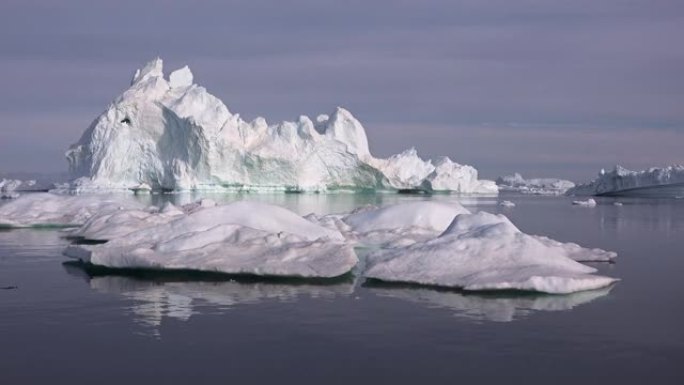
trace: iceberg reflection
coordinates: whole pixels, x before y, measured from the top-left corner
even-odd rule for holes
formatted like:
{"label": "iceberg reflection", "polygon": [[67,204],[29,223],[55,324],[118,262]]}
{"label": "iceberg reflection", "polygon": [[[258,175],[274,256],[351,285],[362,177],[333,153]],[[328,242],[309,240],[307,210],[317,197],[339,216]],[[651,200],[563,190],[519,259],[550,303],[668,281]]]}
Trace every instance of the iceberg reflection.
{"label": "iceberg reflection", "polygon": [[530,315],[535,312],[550,311],[566,311],[608,295],[612,289],[613,285],[595,290],[578,292],[564,295],[556,295],[527,292],[492,292],[482,293],[447,290],[409,285],[390,284],[373,281],[366,284],[376,296],[394,298],[422,304],[429,307],[444,308],[454,311],[455,316],[478,321],[510,322],[516,319]]}

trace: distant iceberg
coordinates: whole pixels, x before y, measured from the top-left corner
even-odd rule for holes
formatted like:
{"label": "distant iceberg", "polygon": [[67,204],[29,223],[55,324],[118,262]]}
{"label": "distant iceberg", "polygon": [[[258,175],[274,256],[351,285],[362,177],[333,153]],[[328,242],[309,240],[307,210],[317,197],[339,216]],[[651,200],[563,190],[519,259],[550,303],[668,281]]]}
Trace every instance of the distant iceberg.
{"label": "distant iceberg", "polygon": [[608,172],[601,170],[597,178],[590,182],[579,185],[567,191],[567,195],[582,196],[595,196],[599,195],[610,196],[676,197],[684,197],[684,165],[675,165],[663,168],[651,168],[641,171],[632,171],[618,165],[612,171]]}
{"label": "distant iceberg", "polygon": [[521,174],[517,173],[514,174],[497,178],[496,183],[500,191],[511,191],[525,194],[542,195],[562,195],[566,193],[566,191],[574,187],[576,184],[568,180],[552,178],[537,178],[527,179],[523,178]]}
{"label": "distant iceberg", "polygon": [[112,102],[66,153],[72,175],[76,179],[63,188],[80,191],[119,189],[131,190],[143,185],[155,190],[186,190],[223,189],[241,191],[317,191],[340,190],[414,190],[496,194],[498,189],[493,181],[479,180],[476,168],[458,164],[445,157],[434,166],[431,161],[421,159],[414,148],[382,160],[371,156],[364,127],[349,111],[339,107],[329,115],[320,115],[314,120],[302,115],[296,122],[283,122],[269,126],[262,117],[246,123],[238,114],[231,113],[223,102],[193,82],[193,74],[187,66],[171,73],[167,81],[164,77],[162,59],[155,59],[135,73],[130,88]]}

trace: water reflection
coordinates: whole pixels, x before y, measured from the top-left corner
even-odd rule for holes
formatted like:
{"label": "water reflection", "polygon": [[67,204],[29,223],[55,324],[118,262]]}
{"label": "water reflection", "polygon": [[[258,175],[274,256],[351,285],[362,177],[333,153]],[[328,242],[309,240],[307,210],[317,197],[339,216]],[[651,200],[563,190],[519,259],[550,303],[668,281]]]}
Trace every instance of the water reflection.
{"label": "water reflection", "polygon": [[455,312],[454,316],[480,321],[509,322],[530,315],[535,312],[552,311],[567,311],[581,305],[586,304],[605,296],[611,292],[612,286],[601,289],[581,292],[565,295],[553,295],[538,293],[476,293],[411,286],[388,284],[374,282],[367,285],[375,295],[399,299],[424,305],[428,307],[445,308]]}
{"label": "water reflection", "polygon": [[69,274],[81,277],[88,282],[91,288],[99,292],[119,295],[134,302],[129,309],[135,320],[142,324],[153,328],[155,335],[166,317],[181,321],[187,321],[192,315],[207,312],[222,313],[238,305],[247,304],[254,304],[270,300],[285,302],[295,301],[302,296],[314,298],[330,298],[349,295],[353,292],[354,282],[350,277],[329,281],[290,279],[266,279],[243,277],[230,278],[226,275],[185,272],[123,271],[97,268],[77,262],[66,262],[62,264]]}

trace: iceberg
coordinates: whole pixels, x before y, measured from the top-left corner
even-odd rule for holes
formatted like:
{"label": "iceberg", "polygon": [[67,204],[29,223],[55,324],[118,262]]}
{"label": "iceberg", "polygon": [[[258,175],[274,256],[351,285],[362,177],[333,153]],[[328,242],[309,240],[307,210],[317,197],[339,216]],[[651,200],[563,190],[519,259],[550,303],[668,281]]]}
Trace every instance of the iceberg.
{"label": "iceberg", "polygon": [[388,282],[413,283],[423,285],[457,288],[465,290],[517,290],[564,294],[601,288],[611,285],[617,279],[595,275],[596,269],[582,264],[575,260],[598,260],[615,257],[614,253],[596,249],[585,249],[573,244],[565,244],[543,237],[537,237],[522,233],[505,216],[480,212],[473,214],[459,214],[442,234],[435,238],[405,246],[377,250],[367,256],[366,277]]}
{"label": "iceberg", "polygon": [[611,171],[600,170],[598,177],[590,182],[579,185],[567,191],[567,195],[582,196],[614,196],[659,197],[679,197],[684,196],[684,165],[674,165],[663,168],[651,168],[640,171],[632,171],[618,165]]}
{"label": "iceberg", "polygon": [[562,195],[566,193],[566,191],[574,187],[575,183],[567,180],[552,178],[542,178],[524,179],[520,173],[515,173],[512,175],[497,178],[496,183],[500,191],[510,191],[524,194],[543,195]]}
{"label": "iceberg", "polygon": [[339,107],[329,115],[320,115],[314,120],[302,115],[296,122],[283,122],[270,125],[261,117],[248,122],[229,110],[223,102],[194,83],[193,74],[187,66],[172,72],[165,80],[162,59],[155,59],[135,73],[130,87],[112,102],[107,108],[85,131],[79,141],[71,146],[66,154],[73,180],[66,188],[73,191],[92,191],[118,189],[145,192],[149,190],[195,190],[210,189],[248,191],[319,191],[342,190],[417,190],[496,194],[496,185],[491,181],[478,180],[477,169],[444,158],[433,165],[431,160],[422,160],[414,148],[383,160],[371,156],[364,126],[348,111]]}

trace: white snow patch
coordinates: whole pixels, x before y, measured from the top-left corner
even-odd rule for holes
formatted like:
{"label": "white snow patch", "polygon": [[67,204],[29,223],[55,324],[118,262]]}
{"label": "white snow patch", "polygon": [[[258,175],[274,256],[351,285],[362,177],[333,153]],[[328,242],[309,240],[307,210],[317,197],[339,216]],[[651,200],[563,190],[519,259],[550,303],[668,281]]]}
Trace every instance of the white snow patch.
{"label": "white snow patch", "polygon": [[344,242],[344,237],[339,232],[316,225],[290,211],[280,207],[256,202],[240,201],[223,206],[196,208],[188,214],[168,209],[172,216],[163,212],[147,215],[138,211],[95,217],[74,234],[90,239],[112,239],[108,242],[100,245],[72,245],[65,250],[65,255],[98,265],[114,268],[182,269],[240,274],[310,277],[335,277],[349,272],[358,262],[352,246]]}

